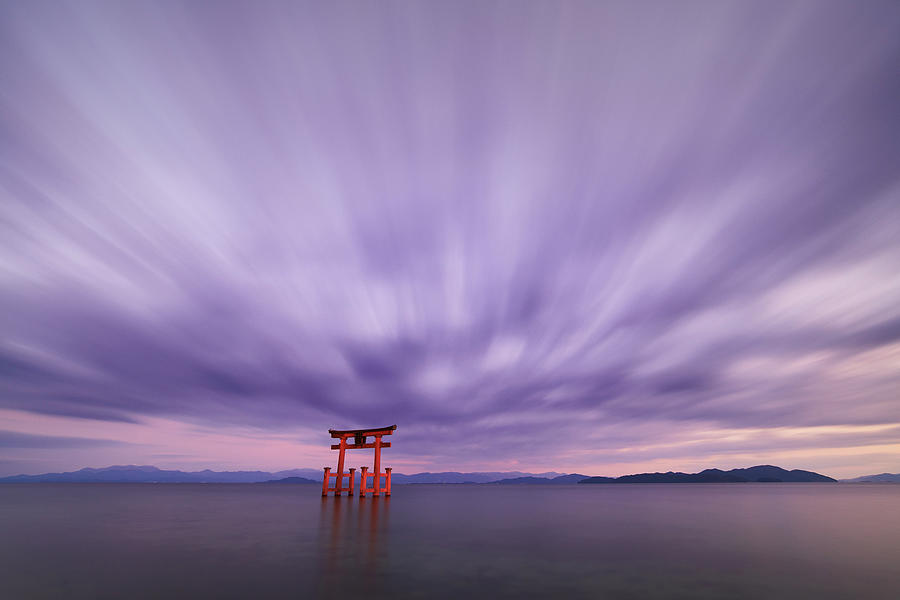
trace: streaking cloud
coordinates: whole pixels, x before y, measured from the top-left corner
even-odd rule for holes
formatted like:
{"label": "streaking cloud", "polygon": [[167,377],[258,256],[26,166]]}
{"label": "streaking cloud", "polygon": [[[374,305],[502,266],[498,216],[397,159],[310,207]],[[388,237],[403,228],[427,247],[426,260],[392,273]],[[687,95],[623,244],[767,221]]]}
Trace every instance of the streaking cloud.
{"label": "streaking cloud", "polygon": [[[900,112],[896,73],[900,47],[900,7],[895,3],[512,3],[131,3],[4,3],[0,11],[0,439],[6,445],[0,474],[132,462],[263,468],[319,466],[314,450],[327,428],[399,424],[395,464],[422,469],[530,469],[622,474],[636,464],[656,468],[736,467],[757,460],[845,475],[900,470]],[[421,453],[417,443],[445,435],[458,425],[467,428],[461,444]]]}

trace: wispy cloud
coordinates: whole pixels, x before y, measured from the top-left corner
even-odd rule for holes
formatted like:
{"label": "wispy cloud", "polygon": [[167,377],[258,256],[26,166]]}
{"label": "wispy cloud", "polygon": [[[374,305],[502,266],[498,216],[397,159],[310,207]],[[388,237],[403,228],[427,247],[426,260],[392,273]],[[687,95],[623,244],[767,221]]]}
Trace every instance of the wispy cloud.
{"label": "wispy cloud", "polygon": [[109,447],[123,444],[123,442],[112,440],[75,437],[37,435],[17,432],[0,430],[0,448],[9,449],[32,449],[36,448],[49,449],[82,448]]}

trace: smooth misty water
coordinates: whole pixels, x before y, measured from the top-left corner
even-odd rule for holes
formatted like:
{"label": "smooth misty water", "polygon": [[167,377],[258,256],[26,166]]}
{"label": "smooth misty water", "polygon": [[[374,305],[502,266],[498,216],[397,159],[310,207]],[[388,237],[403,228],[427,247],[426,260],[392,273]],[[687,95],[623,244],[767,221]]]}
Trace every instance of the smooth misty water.
{"label": "smooth misty water", "polygon": [[900,485],[796,484],[505,486],[433,485],[396,486],[392,499],[321,498],[318,486],[151,484],[0,484],[0,598],[292,598],[333,597],[368,590],[378,597],[458,598],[475,597],[658,598],[900,598]]}

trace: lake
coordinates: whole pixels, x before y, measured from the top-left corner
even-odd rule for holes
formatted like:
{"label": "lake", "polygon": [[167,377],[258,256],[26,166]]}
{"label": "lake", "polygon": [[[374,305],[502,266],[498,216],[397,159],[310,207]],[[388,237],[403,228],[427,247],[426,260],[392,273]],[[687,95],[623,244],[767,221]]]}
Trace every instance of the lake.
{"label": "lake", "polygon": [[668,484],[529,486],[469,485],[396,485],[392,498],[321,498],[320,486],[235,484],[0,484],[0,598],[335,598],[367,592],[370,598],[669,598],[900,599],[900,485],[854,484]]}

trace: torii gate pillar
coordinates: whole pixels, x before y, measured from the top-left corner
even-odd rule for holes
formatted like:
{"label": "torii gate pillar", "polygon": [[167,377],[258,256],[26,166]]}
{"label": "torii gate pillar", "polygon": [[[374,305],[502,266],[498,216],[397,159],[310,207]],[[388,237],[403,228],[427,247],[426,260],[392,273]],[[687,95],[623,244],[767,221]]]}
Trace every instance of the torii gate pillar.
{"label": "torii gate pillar", "polygon": [[[383,490],[385,496],[391,496],[391,468],[385,468],[384,472],[381,471],[381,448],[390,448],[391,442],[382,442],[382,435],[392,435],[397,426],[393,425],[388,427],[369,429],[347,430],[329,430],[331,437],[341,441],[337,444],[332,444],[330,449],[339,450],[337,473],[330,473],[331,467],[324,467],[324,474],[322,496],[327,496],[329,491],[333,491],[335,496],[339,496],[346,488],[349,496],[353,496],[355,467],[349,470],[349,487],[343,487],[344,472],[345,450],[375,448],[374,473],[367,473],[368,467],[362,467],[360,484],[359,489],[361,498],[365,496],[367,492],[372,492],[374,496],[380,496]],[[373,487],[368,487],[368,478],[374,478]],[[374,437],[375,441],[371,443],[366,443],[366,437]],[[330,478],[336,478],[334,487],[330,487]],[[385,478],[385,485],[382,487],[382,478]],[[348,443],[349,438],[353,438],[353,443]]]}

